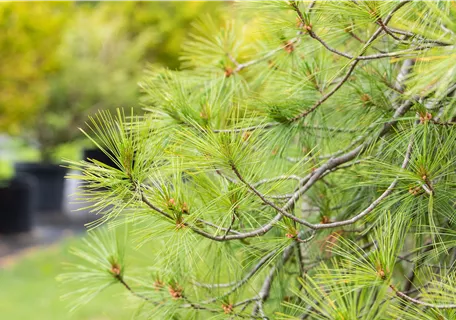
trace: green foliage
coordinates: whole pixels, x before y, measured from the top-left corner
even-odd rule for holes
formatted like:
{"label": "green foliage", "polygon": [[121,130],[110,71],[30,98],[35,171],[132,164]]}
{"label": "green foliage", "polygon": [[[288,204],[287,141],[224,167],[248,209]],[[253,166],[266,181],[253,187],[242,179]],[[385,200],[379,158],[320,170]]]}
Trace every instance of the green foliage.
{"label": "green foliage", "polygon": [[130,108],[135,107],[139,112],[137,83],[148,61],[154,69],[158,66],[177,67],[177,54],[190,23],[203,12],[214,12],[223,5],[216,3],[192,2],[179,3],[137,2],[132,1],[120,3],[37,3],[31,4],[5,3],[0,6],[5,33],[0,37],[0,50],[5,61],[0,70],[5,89],[0,97],[0,130],[13,135],[19,135],[39,146],[42,160],[46,161],[55,160],[59,147],[81,137],[78,128],[83,126],[85,119],[99,110],[114,110],[120,107]]}
{"label": "green foliage", "polygon": [[137,105],[137,89],[136,81],[139,77],[146,49],[153,36],[150,32],[145,31],[131,38],[126,29],[127,20],[123,17],[115,16],[108,16],[103,7],[95,11],[91,8],[81,8],[72,17],[72,21],[62,33],[62,41],[57,49],[57,56],[60,62],[60,69],[49,81],[50,88],[47,103],[42,106],[43,116],[38,118],[32,130],[31,135],[36,137],[41,146],[44,158],[48,158],[55,148],[64,142],[71,141],[80,136],[78,128],[82,126],[87,116],[93,114],[97,111],[111,109],[122,106],[131,107]]}
{"label": "green foliage", "polygon": [[[133,223],[131,234],[139,245],[149,242],[166,244],[146,258],[151,267],[125,272],[139,275],[130,279],[116,278],[133,296],[144,303],[137,318],[156,319],[207,319],[212,318],[291,319],[419,319],[420,314],[430,319],[453,319],[456,299],[454,291],[454,199],[456,150],[453,64],[450,52],[455,49],[454,8],[452,2],[343,1],[270,1],[239,3],[237,19],[218,30],[208,17],[202,21],[183,48],[182,71],[149,70],[141,85],[147,112],[142,116],[102,113],[90,120],[88,135],[119,164],[117,169],[95,162],[71,162],[69,166],[82,172],[73,178],[85,180],[81,195],[106,220],[121,224],[120,216]],[[102,253],[97,258],[107,261]]]}
{"label": "green foliage", "polygon": [[48,48],[55,48],[60,41],[60,30],[65,27],[69,15],[72,9],[70,3],[56,3],[51,6],[45,3],[37,3],[26,5],[17,3],[1,3],[0,8],[0,21],[3,32],[0,36],[0,50],[2,57],[2,63],[0,67],[0,82],[3,88],[0,97],[0,131],[5,131],[12,134],[17,134],[21,132],[21,127],[31,125],[39,110],[38,106],[46,102],[46,93],[49,88],[47,76],[54,73],[60,67],[55,53]]}

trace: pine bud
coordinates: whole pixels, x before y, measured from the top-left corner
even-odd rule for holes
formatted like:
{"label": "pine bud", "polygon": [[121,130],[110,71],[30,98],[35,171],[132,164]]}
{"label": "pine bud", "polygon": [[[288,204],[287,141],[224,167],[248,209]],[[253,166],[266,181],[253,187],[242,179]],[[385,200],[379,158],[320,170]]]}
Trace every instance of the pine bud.
{"label": "pine bud", "polygon": [[284,49],[287,53],[292,53],[294,51],[294,47],[293,42],[289,41],[288,40],[285,44]]}
{"label": "pine bud", "polygon": [[415,186],[417,187],[410,187],[409,189],[409,193],[414,196],[418,195],[420,193],[421,189],[419,186]]}
{"label": "pine bud", "polygon": [[426,123],[432,119],[432,114],[428,112],[424,113],[426,114],[420,114],[420,118],[419,116],[420,122],[421,124]]}
{"label": "pine bud", "polygon": [[157,291],[164,287],[163,281],[162,283],[161,281],[157,279],[153,284],[154,291],[155,290]]}
{"label": "pine bud", "polygon": [[170,198],[168,201],[168,207],[170,207],[170,208],[174,207],[176,203],[174,199],[175,198]]}
{"label": "pine bud", "polygon": [[200,118],[203,118],[201,119],[207,120],[208,118],[207,113],[205,111],[201,111],[200,114]]}
{"label": "pine bud", "polygon": [[251,132],[247,131],[243,133],[242,138],[245,142],[251,135]]}
{"label": "pine bud", "polygon": [[112,263],[111,269],[112,270],[110,270],[113,275],[117,277],[120,276],[121,270],[121,268],[119,264],[115,263],[113,265]]}
{"label": "pine bud", "polygon": [[169,285],[168,290],[172,298],[176,300],[180,298],[182,298],[182,288],[178,287],[180,286],[172,287],[174,286],[170,286]]}
{"label": "pine bud", "polygon": [[233,305],[231,304],[222,304],[222,309],[223,309],[225,314],[229,314],[232,313],[233,309]]}
{"label": "pine bud", "polygon": [[327,216],[323,216],[321,220],[322,225],[323,224],[327,224],[330,223],[330,218]]}
{"label": "pine bud", "polygon": [[225,67],[224,74],[226,78],[227,76],[227,78],[231,76],[234,72],[234,70],[230,67]]}
{"label": "pine bud", "polygon": [[288,231],[288,232],[285,236],[290,239],[295,239],[298,235],[298,231],[293,228],[290,228]]}
{"label": "pine bud", "polygon": [[382,280],[386,280],[387,278],[386,274],[382,267],[378,266],[380,267],[377,267],[377,274]]}
{"label": "pine bud", "polygon": [[360,99],[361,99],[362,102],[363,100],[363,104],[364,106],[367,102],[371,101],[371,98],[369,94],[366,93],[362,95]]}
{"label": "pine bud", "polygon": [[189,209],[187,204],[185,201],[182,206],[182,210],[181,208],[182,213],[187,214],[189,213]]}

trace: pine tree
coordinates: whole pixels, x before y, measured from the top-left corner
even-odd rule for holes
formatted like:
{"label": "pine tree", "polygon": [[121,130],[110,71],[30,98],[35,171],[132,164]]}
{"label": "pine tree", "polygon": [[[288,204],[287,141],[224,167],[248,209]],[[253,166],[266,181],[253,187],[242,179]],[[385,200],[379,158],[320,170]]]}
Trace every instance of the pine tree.
{"label": "pine tree", "polygon": [[[90,207],[111,227],[90,231],[85,246],[74,252],[84,262],[61,279],[81,283],[81,290],[67,295],[78,305],[114,283],[141,304],[138,317],[157,319],[456,319],[456,234],[455,230],[456,92],[456,7],[453,1],[272,1],[238,3],[236,19],[220,30],[209,18],[202,20],[183,47],[181,71],[150,70],[142,84],[146,113],[143,117],[119,110],[117,114],[100,113],[89,121],[89,137],[117,163],[118,169],[87,160],[68,164],[82,173],[74,177],[84,181],[80,196],[94,204]],[[143,256],[146,267],[129,263],[125,250],[148,243],[152,246]],[[128,225],[120,237],[116,231],[121,223]]]}

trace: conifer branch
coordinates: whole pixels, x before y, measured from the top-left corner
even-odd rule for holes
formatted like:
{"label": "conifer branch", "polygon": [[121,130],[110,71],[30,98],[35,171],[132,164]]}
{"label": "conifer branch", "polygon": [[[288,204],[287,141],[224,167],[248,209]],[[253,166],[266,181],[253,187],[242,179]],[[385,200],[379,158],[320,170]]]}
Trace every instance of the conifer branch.
{"label": "conifer branch", "polygon": [[[183,308],[191,308],[197,310],[204,310],[219,314],[223,312],[222,308],[220,310],[208,308],[199,304],[194,303],[188,298],[183,294],[181,294],[180,300],[181,299],[187,302],[187,304],[183,304],[178,307]],[[156,306],[160,305],[160,302],[156,302],[151,300],[151,299],[139,293],[132,289],[130,285],[124,280],[124,278],[117,274],[116,279],[134,296],[135,296]],[[232,312],[233,315],[240,318],[252,318],[241,314]]]}
{"label": "conifer branch", "polygon": [[207,304],[212,303],[224,298],[224,297],[228,296],[237,290],[244,285],[263,267],[271,258],[275,256],[278,250],[273,250],[275,251],[272,251],[267,255],[262,258],[251,270],[246,276],[239,281],[234,284],[230,290],[226,292],[222,295],[205,301],[201,302],[203,304]]}
{"label": "conifer branch", "polygon": [[[81,194],[94,210],[107,212],[105,218],[114,218],[126,208],[150,214],[128,215],[139,222],[145,221],[146,240],[169,238],[154,265],[159,270],[152,288],[160,291],[158,296],[130,285],[123,274],[124,249],[117,240],[107,245],[107,237],[98,237],[77,255],[91,265],[79,269],[81,277],[70,275],[67,279],[101,284],[81,291],[81,300],[91,297],[115,281],[132,295],[150,303],[154,316],[211,317],[267,319],[280,311],[305,318],[337,318],[343,311],[356,309],[361,319],[376,315],[384,319],[396,311],[399,317],[432,315],[433,309],[453,309],[451,287],[454,283],[452,270],[456,256],[449,224],[454,210],[454,107],[454,69],[450,58],[454,33],[449,29],[456,13],[446,5],[417,3],[409,0],[386,4],[353,2],[324,4],[325,10],[314,11],[316,0],[307,6],[297,1],[258,3],[258,10],[269,26],[268,40],[259,34],[261,46],[271,48],[245,59],[233,52],[247,52],[240,40],[240,30],[229,26],[219,34],[205,35],[211,26],[203,26],[185,47],[186,71],[151,72],[145,87],[150,104],[149,114],[133,120],[123,115],[112,117],[104,113],[91,124],[96,145],[109,154],[120,169],[85,161],[71,163],[87,183]],[[300,276],[305,277],[296,291],[278,284],[279,279],[288,283]],[[269,36],[276,37],[278,47],[268,46]],[[219,76],[219,63],[225,63],[225,78]],[[330,40],[326,31],[337,29],[346,33],[333,33]],[[401,29],[389,27],[393,17]],[[180,286],[192,279],[185,290]],[[250,71],[240,78],[243,69]],[[110,263],[111,275],[105,272]]]}
{"label": "conifer branch", "polygon": [[[303,194],[314,185],[316,181],[320,179],[326,172],[352,160],[364,151],[374,140],[368,141],[343,155],[331,159],[314,171],[306,183],[295,192],[292,198],[285,204],[285,208],[292,208],[294,204],[301,196]],[[369,207],[364,211],[354,217],[354,221],[350,219],[340,224],[336,222],[329,224],[322,224],[314,225],[304,220],[298,218],[285,211],[280,211],[286,216],[297,222],[306,226],[312,229],[321,229],[341,226],[353,223],[357,221],[372,210],[378,204],[377,202],[371,210]],[[385,124],[380,132],[379,131],[378,137],[385,135],[391,128],[397,120],[397,119],[408,111],[411,106],[411,101],[406,101],[398,108],[390,121]],[[380,201],[391,193],[397,182],[393,182],[381,197]],[[410,154],[404,160],[405,165],[407,165]]]}
{"label": "conifer branch", "polygon": [[354,70],[359,61],[360,60],[355,60],[357,61],[352,62],[350,67],[345,75],[334,88],[317,101],[314,105],[305,111],[298,115],[290,119],[290,123],[296,121],[305,117],[314,111],[334,94],[338,91],[349,78]]}
{"label": "conifer branch", "polygon": [[216,288],[220,288],[235,287],[239,288],[255,275],[266,263],[276,255],[278,251],[276,250],[275,250],[270,252],[270,253],[266,255],[246,274],[244,278],[239,281],[229,282],[231,283],[217,284],[207,284],[196,282],[194,282],[195,285],[206,288],[211,289]]}
{"label": "conifer branch", "polygon": [[435,304],[426,302],[413,298],[402,292],[398,290],[392,285],[390,285],[390,288],[395,292],[398,297],[403,298],[403,299],[418,305],[435,309],[456,309],[456,304]]}
{"label": "conifer branch", "polygon": [[152,301],[147,297],[141,294],[140,294],[131,288],[131,286],[125,281],[123,276],[119,275],[115,275],[115,279],[119,281],[118,282],[124,286],[124,288],[128,290],[132,295],[137,297],[143,300],[156,305],[159,304]]}
{"label": "conifer branch", "polygon": [[[383,27],[386,32],[388,32],[388,34],[393,33],[399,34],[408,37],[417,39],[421,42],[434,44],[438,46],[452,46],[453,44],[437,40],[425,38],[412,32],[399,29],[388,26],[387,26],[383,24]],[[401,40],[403,39],[398,39]]]}
{"label": "conifer branch", "polygon": [[[305,111],[298,115],[290,119],[291,122],[301,119],[305,117],[314,111],[323,103],[328,99],[342,87],[344,83],[348,80],[353,71],[360,60],[356,58],[351,64],[346,74],[333,89],[326,94],[321,98],[311,107]],[[358,57],[362,56],[371,44],[381,33],[384,28],[380,27],[373,34],[369,40],[367,40]],[[394,8],[390,13],[385,19],[384,24],[386,25],[390,20],[395,12],[401,8],[408,1],[404,1]],[[297,6],[295,2],[291,2],[298,14],[301,20],[305,21],[301,12]]]}
{"label": "conifer branch", "polygon": [[[363,56],[362,55],[358,56],[354,56],[340,51],[336,49],[331,47],[312,30],[308,32],[310,36],[315,39],[322,44],[325,48],[334,53],[350,60],[359,60],[364,61],[369,60],[373,60],[385,58],[392,58],[402,56],[413,53],[429,49],[436,47],[435,45],[427,45],[395,52],[391,52],[381,53]],[[381,28],[387,32],[389,29]]]}
{"label": "conifer branch", "polygon": [[252,184],[252,186],[257,187],[260,185],[273,182],[288,180],[294,180],[301,181],[302,179],[303,178],[296,175],[282,175],[276,177],[263,179],[257,182]]}
{"label": "conifer branch", "polygon": [[291,44],[295,44],[299,40],[298,36],[287,41],[285,45],[282,45],[275,49],[268,52],[261,57],[257,59],[254,59],[244,63],[237,63],[237,67],[232,71],[237,72],[238,72],[244,69],[268,59],[276,54],[276,53],[281,51]]}
{"label": "conifer branch", "polygon": [[252,315],[255,316],[259,313],[264,317],[263,304],[269,297],[272,285],[273,282],[277,274],[277,270],[283,267],[283,266],[290,258],[294,250],[295,244],[294,242],[293,244],[284,249],[282,256],[279,262],[275,266],[271,267],[269,273],[265,279],[261,288],[258,294],[259,299],[256,304],[252,312]]}
{"label": "conifer branch", "polygon": [[439,121],[435,119],[431,119],[430,121],[435,124],[437,125],[444,126],[455,126],[456,124],[456,122],[450,121],[445,122]]}

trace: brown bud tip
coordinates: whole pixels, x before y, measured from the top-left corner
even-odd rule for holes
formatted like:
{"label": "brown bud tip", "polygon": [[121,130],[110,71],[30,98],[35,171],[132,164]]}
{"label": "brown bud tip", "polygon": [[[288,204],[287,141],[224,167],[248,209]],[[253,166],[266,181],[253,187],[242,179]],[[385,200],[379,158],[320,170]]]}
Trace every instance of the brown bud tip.
{"label": "brown bud tip", "polygon": [[419,120],[420,118],[420,123],[425,123],[432,119],[432,114],[428,112],[424,113],[426,114],[420,114]]}
{"label": "brown bud tip", "polygon": [[292,53],[294,51],[294,47],[293,42],[289,41],[288,40],[285,44],[284,49],[287,53]]}
{"label": "brown bud tip", "polygon": [[186,202],[184,202],[182,206],[182,209],[181,209],[183,213],[188,214],[189,212],[189,208]]}
{"label": "brown bud tip", "polygon": [[371,99],[370,95],[366,94],[364,94],[361,96],[361,100],[364,102],[367,102],[371,100]]}
{"label": "brown bud tip", "polygon": [[172,298],[176,300],[182,297],[182,289],[179,287],[173,288],[175,287],[170,286],[169,285],[168,290]]}
{"label": "brown bud tip", "polygon": [[111,269],[112,270],[110,270],[113,275],[118,276],[119,276],[121,272],[121,268],[119,264],[115,263],[116,264],[112,264]]}
{"label": "brown bud tip", "polygon": [[371,10],[370,9],[369,14],[374,17],[378,17],[378,12],[375,10]]}
{"label": "brown bud tip", "polygon": [[307,31],[311,31],[312,29],[312,24],[308,23],[310,24],[304,26],[304,27]]}
{"label": "brown bud tip", "polygon": [[208,117],[206,113],[207,112],[201,111],[200,113],[200,117],[203,119],[208,119]]}
{"label": "brown bud tip", "polygon": [[418,187],[410,187],[409,189],[409,193],[413,195],[414,196],[415,196],[419,194],[421,190],[420,186],[416,186]]}
{"label": "brown bud tip", "polygon": [[234,70],[230,67],[225,67],[224,74],[226,78],[227,76],[227,78],[231,76],[234,72]]}
{"label": "brown bud tip", "polygon": [[327,216],[323,216],[321,220],[321,223],[324,224],[328,224],[330,222],[330,218]]}
{"label": "brown bud tip", "polygon": [[230,314],[233,310],[233,305],[231,304],[222,304],[222,309],[223,309],[225,314]]}
{"label": "brown bud tip", "polygon": [[162,288],[164,287],[163,281],[162,283],[160,280],[156,280],[153,285],[153,288],[157,291]]}
{"label": "brown bud tip", "polygon": [[251,132],[246,131],[246,132],[243,133],[242,138],[245,142],[251,135]]}
{"label": "brown bud tip", "polygon": [[386,275],[383,269],[381,268],[380,267],[377,271],[378,276],[383,280],[387,279],[386,278]]}
{"label": "brown bud tip", "polygon": [[172,198],[171,197],[168,201],[168,206],[175,206],[176,203],[174,199]]}

